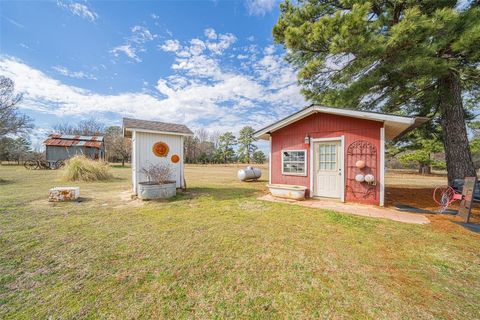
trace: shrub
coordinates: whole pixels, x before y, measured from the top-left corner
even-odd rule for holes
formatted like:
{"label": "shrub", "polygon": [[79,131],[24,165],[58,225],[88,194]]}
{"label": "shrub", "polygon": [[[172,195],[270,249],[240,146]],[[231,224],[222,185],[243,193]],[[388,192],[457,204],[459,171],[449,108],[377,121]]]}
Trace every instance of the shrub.
{"label": "shrub", "polygon": [[169,164],[163,163],[160,163],[156,164],[149,164],[145,167],[141,169],[141,171],[147,178],[149,182],[153,182],[161,184],[171,182],[171,178],[173,174],[173,172],[172,168]]}
{"label": "shrub", "polygon": [[101,181],[108,180],[112,178],[112,174],[110,173],[108,163],[103,161],[95,160],[90,159],[82,155],[78,155],[71,158],[72,159],[67,160],[64,169],[64,178],[69,181]]}

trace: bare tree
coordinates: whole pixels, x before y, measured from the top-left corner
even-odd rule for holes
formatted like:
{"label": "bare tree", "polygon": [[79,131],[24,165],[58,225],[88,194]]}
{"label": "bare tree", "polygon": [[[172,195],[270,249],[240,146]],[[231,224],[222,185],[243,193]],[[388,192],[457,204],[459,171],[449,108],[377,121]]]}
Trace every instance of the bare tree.
{"label": "bare tree", "polygon": [[114,161],[121,160],[123,166],[125,165],[125,161],[129,159],[131,152],[131,140],[123,136],[123,132],[121,127],[117,126],[111,126],[105,129],[105,145],[108,158]]}
{"label": "bare tree", "polygon": [[105,129],[105,125],[98,121],[93,118],[80,121],[77,125],[73,125],[69,123],[65,122],[56,124],[53,128],[55,132],[62,134],[81,135],[102,135]]}
{"label": "bare tree", "polygon": [[22,96],[15,93],[15,86],[13,80],[3,76],[0,76],[0,137],[9,134],[15,134],[28,132],[32,127],[31,119],[27,116],[23,115],[18,112],[17,104],[21,100]]}

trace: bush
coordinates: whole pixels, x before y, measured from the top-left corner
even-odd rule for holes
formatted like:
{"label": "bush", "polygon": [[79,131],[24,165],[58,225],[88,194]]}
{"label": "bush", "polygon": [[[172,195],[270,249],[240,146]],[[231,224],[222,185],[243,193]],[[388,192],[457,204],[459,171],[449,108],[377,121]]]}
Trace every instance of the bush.
{"label": "bush", "polygon": [[64,178],[69,181],[103,181],[111,179],[112,175],[109,171],[108,163],[98,160],[93,160],[81,155],[78,156],[75,156],[70,159],[66,161],[66,164],[64,168]]}
{"label": "bush", "polygon": [[171,179],[172,179],[173,171],[172,167],[168,164],[164,163],[160,163],[156,164],[149,164],[145,167],[141,169],[141,171],[147,178],[149,182],[153,182],[161,184],[172,182]]}

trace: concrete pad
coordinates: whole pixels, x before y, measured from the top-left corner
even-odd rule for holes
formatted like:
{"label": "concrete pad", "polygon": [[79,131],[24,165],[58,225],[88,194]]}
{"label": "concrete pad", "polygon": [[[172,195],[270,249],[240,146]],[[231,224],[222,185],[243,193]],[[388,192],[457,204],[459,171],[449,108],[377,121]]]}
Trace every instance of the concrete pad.
{"label": "concrete pad", "polygon": [[306,207],[331,210],[344,213],[367,217],[387,219],[400,222],[414,224],[427,224],[431,222],[426,216],[419,214],[411,214],[402,212],[395,210],[373,206],[338,202],[326,200],[310,199],[299,201],[274,197],[269,194],[257,198],[260,200],[298,205]]}

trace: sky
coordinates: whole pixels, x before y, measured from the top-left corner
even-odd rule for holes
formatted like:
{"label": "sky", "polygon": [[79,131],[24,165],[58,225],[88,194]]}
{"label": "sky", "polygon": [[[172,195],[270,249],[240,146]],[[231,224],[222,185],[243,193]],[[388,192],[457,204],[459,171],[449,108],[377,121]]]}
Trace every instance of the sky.
{"label": "sky", "polygon": [[259,129],[296,111],[307,105],[296,83],[296,73],[284,59],[285,49],[274,43],[271,31],[279,15],[279,3],[275,0],[213,1],[60,1],[0,1],[0,75],[14,79],[17,91],[24,94],[19,106],[22,112],[34,119],[33,144],[37,149],[55,124],[93,118],[108,125],[121,125],[122,116],[186,124],[193,130],[203,128],[209,131],[233,131],[236,135],[240,128],[247,125]]}

